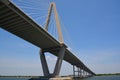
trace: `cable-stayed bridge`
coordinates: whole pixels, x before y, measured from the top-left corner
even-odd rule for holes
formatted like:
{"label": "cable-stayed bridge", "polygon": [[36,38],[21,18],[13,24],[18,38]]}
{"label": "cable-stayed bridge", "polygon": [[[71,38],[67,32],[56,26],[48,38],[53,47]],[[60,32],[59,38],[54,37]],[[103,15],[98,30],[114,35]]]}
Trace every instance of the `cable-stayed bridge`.
{"label": "cable-stayed bridge", "polygon": [[[42,65],[44,76],[55,77],[59,76],[60,70],[62,65],[62,61],[64,60],[74,66],[73,67],[74,76],[77,71],[78,75],[78,76],[82,77],[87,75],[95,75],[95,73],[90,70],[83,62],[74,55],[71,51],[67,49],[68,46],[64,43],[62,34],[61,29],[60,23],[57,11],[56,6],[54,2],[51,3],[48,11],[48,15],[46,20],[45,29],[44,29],[34,21],[22,11],[11,2],[12,1],[6,0],[0,0],[0,27],[5,30],[27,41],[40,48],[40,57]],[[57,27],[58,33],[59,42],[58,40],[57,40],[47,32],[48,30],[50,19],[51,14],[52,10],[54,10],[54,14]],[[44,52],[49,52],[54,55],[58,57],[57,60],[55,67],[55,68],[52,74],[50,74],[48,66],[46,60]],[[75,67],[75,65],[78,69],[76,72]]]}

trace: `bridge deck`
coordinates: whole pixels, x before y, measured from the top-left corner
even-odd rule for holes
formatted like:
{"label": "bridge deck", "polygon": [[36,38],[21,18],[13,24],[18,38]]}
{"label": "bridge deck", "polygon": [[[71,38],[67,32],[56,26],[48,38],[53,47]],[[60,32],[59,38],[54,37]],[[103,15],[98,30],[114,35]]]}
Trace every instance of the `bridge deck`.
{"label": "bridge deck", "polygon": [[[57,47],[60,47],[60,43],[55,39],[47,32],[43,29],[30,18],[25,14],[18,8],[12,3],[8,0],[0,0],[0,27],[5,30],[6,30],[11,33],[27,41],[40,48],[45,49]],[[77,65],[75,66],[79,67],[92,74],[95,74],[88,68],[75,56],[67,49],[66,48],[65,53],[64,60],[73,65]],[[57,52],[55,51],[50,51],[52,54],[58,56]]]}

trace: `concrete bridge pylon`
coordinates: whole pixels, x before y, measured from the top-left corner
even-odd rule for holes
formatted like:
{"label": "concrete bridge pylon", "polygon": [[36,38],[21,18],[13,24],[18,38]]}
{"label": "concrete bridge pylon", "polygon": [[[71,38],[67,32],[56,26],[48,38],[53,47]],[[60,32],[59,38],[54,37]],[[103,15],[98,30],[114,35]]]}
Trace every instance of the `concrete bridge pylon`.
{"label": "concrete bridge pylon", "polygon": [[[48,31],[49,24],[51,16],[52,10],[54,10],[54,14],[56,25],[57,28],[59,41],[61,45],[59,48],[60,49],[56,48],[53,49],[58,49],[58,57],[56,63],[54,70],[54,71],[51,75],[48,68],[47,62],[45,58],[44,49],[41,49],[40,52],[40,57],[42,65],[44,76],[53,77],[58,77],[59,75],[62,64],[63,58],[64,58],[65,50],[67,47],[64,43],[62,33],[59,19],[58,14],[55,3],[53,1],[50,5],[48,12],[48,15],[46,20],[45,31]],[[50,47],[48,51],[51,49]]]}

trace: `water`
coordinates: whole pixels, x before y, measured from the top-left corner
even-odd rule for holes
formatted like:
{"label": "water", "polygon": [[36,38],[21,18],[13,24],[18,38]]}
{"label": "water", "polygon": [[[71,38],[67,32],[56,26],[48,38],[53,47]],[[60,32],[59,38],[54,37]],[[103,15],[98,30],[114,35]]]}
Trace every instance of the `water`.
{"label": "water", "polygon": [[0,77],[0,80],[29,80],[29,78],[22,78],[10,77]]}
{"label": "water", "polygon": [[[120,76],[96,76],[92,77],[83,79],[77,79],[80,80],[120,80]],[[28,80],[30,78],[19,78],[9,77],[11,78],[7,77],[6,78],[4,77],[0,77],[0,80]]]}
{"label": "water", "polygon": [[87,79],[81,79],[84,80],[120,80],[120,76],[93,76],[95,77],[85,78]]}

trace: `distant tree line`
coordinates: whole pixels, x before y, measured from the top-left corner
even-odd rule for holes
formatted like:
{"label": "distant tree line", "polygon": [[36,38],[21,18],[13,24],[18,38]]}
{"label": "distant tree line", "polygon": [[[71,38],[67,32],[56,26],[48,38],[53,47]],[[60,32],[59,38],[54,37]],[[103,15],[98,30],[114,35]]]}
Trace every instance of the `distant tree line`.
{"label": "distant tree line", "polygon": [[109,73],[107,74],[96,74],[96,76],[107,76],[116,75],[120,75],[120,73]]}
{"label": "distant tree line", "polygon": [[41,77],[39,76],[24,76],[20,75],[22,76],[17,75],[19,76],[14,76],[4,75],[0,75],[0,77],[14,77],[21,78],[26,77],[30,78],[33,77]]}

